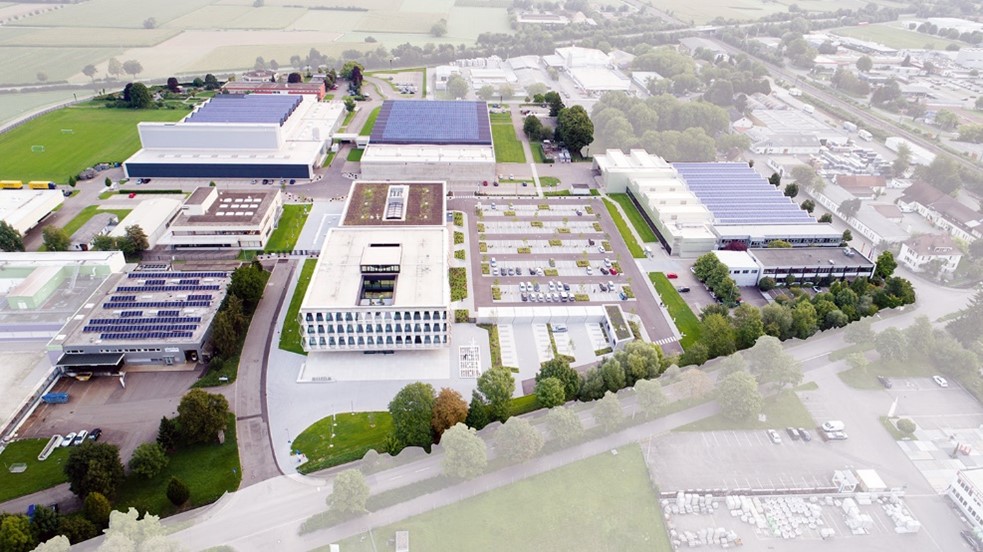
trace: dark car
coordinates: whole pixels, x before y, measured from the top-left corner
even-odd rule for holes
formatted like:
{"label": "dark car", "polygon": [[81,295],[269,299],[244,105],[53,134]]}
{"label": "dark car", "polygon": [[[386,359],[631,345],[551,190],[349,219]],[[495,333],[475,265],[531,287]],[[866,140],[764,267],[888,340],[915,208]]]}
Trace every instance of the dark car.
{"label": "dark car", "polygon": [[961,534],[964,540],[970,547],[974,552],[983,552],[983,544],[974,536],[972,532],[968,531],[962,531]]}
{"label": "dark car", "polygon": [[786,432],[791,439],[794,440],[799,440],[800,437],[798,432],[796,428],[791,427],[787,427]]}
{"label": "dark car", "polygon": [[677,288],[677,291],[681,293],[686,293],[690,292],[690,288],[688,287],[679,287],[681,288]]}
{"label": "dark car", "polygon": [[877,375],[877,380],[881,383],[883,387],[888,388],[892,388],[893,384],[889,378],[879,375]]}
{"label": "dark car", "polygon": [[102,431],[101,428],[96,428],[92,430],[88,436],[89,441],[98,441],[101,436]]}

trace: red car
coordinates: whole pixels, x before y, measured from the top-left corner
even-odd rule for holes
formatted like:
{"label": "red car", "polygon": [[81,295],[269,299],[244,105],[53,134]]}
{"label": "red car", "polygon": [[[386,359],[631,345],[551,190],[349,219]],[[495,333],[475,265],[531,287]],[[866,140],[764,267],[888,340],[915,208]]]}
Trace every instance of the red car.
{"label": "red car", "polygon": [[127,196],[132,199],[136,197],[136,193],[132,193],[132,192]]}
{"label": "red car", "polygon": [[674,279],[678,278],[678,275],[675,273],[670,273],[672,272],[668,273],[667,272],[666,277],[669,279]]}
{"label": "red car", "polygon": [[488,182],[487,180],[482,182],[482,186],[488,187],[486,186],[488,186]]}
{"label": "red car", "polygon": [[613,268],[612,267],[609,271],[609,274],[613,276],[615,276],[619,274],[617,270]]}

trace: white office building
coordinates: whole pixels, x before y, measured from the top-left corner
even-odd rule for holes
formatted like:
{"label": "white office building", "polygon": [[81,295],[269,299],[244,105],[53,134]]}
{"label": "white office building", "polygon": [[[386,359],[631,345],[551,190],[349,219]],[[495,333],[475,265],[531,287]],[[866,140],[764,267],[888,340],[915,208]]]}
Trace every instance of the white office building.
{"label": "white office building", "polygon": [[214,187],[200,187],[186,200],[159,243],[175,249],[200,248],[264,249],[277,224],[283,208],[282,192],[278,189],[267,189],[219,190]]}

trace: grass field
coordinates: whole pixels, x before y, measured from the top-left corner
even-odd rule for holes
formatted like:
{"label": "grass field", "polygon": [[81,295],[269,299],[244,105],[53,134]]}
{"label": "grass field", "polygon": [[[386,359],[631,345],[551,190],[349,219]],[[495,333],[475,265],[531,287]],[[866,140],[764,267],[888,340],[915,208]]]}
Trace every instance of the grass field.
{"label": "grass field", "polygon": [[279,349],[306,355],[301,343],[301,326],[297,322],[298,313],[316,267],[317,259],[307,259],[303,264],[295,292],[291,299],[280,336]]}
{"label": "grass field", "polygon": [[11,93],[0,96],[0,123],[14,119],[18,116],[49,105],[73,100],[72,91],[49,91],[45,92]]}
{"label": "grass field", "polygon": [[578,550],[615,551],[644,550],[654,552],[670,552],[671,548],[663,522],[662,512],[639,447],[631,445],[618,449],[618,454],[604,453],[399,522],[341,542],[341,549],[347,552],[370,552],[386,549],[396,530],[409,530],[413,548],[433,552],[462,550],[461,543],[467,543],[468,550],[506,550],[512,552],[555,550]]}
{"label": "grass field", "polygon": [[37,74],[41,72],[47,75],[49,81],[62,81],[80,72],[81,68],[88,63],[96,63],[122,53],[123,48],[70,48],[66,47],[52,48],[29,46],[6,46],[0,46],[0,84],[24,84],[37,82]]}
{"label": "grass field", "polygon": [[931,45],[930,49],[943,50],[950,44],[954,44],[966,47],[966,43],[956,41],[912,31],[888,24],[876,24],[854,27],[846,27],[831,29],[830,33],[880,43],[892,48],[903,49],[921,49]]}
{"label": "grass field", "polygon": [[815,427],[816,423],[794,391],[787,389],[764,399],[762,412],[767,418],[767,422],[760,422],[757,418],[743,421],[735,421],[718,414],[681,427],[675,431],[708,431],[731,430],[780,429],[787,427],[801,427],[808,428]]}
{"label": "grass field", "polygon": [[[20,180],[49,180],[64,184],[69,177],[94,164],[103,161],[121,162],[137,151],[139,144],[136,124],[142,121],[176,121],[188,113],[181,110],[143,110],[109,109],[85,104],[55,111],[40,117],[5,134],[0,144],[0,178]],[[34,145],[44,145],[44,153],[31,152]],[[64,134],[63,129],[73,131]]]}
{"label": "grass field", "polygon": [[345,32],[360,26],[363,19],[369,16],[367,12],[354,12],[318,10],[312,10],[305,13],[291,24],[290,29],[303,30],[328,31]]}
{"label": "grass field", "polygon": [[[144,47],[156,45],[178,34],[180,30],[174,29],[116,29],[99,27],[85,30],[88,38],[84,42],[86,47],[118,48],[123,47]],[[36,47],[60,47],[77,46],[81,43],[77,32],[67,32],[62,28],[46,28],[33,30],[26,35],[6,38],[0,33],[0,45],[28,45]],[[81,67],[73,67],[72,74],[80,71]]]}
{"label": "grass field", "polygon": [[694,313],[672,284],[666,277],[664,273],[658,272],[651,272],[648,276],[678,329],[683,336],[679,344],[685,349],[701,339],[702,328],[699,319]]}
{"label": "grass field", "polygon": [[620,234],[633,258],[644,258],[645,254],[643,248],[638,244],[637,240],[613,202],[605,198],[603,201],[608,212],[618,228]]}
{"label": "grass field", "polygon": [[[2,502],[54,486],[67,480],[63,471],[63,465],[68,456],[69,448],[58,448],[43,462],[38,462],[37,457],[47,443],[48,439],[26,439],[10,443],[0,454],[0,461],[4,465],[0,472],[0,502]],[[27,463],[27,470],[18,474],[10,473],[7,466],[16,463]]]}
{"label": "grass field", "polygon": [[[685,0],[665,0],[658,4],[659,8],[684,21],[703,24],[719,16],[727,19],[750,20],[777,13],[787,13],[789,5],[796,4],[804,11],[830,12],[842,8],[856,9],[864,7],[868,2],[864,0],[836,0],[832,1],[816,0],[783,0],[774,2],[765,0],[707,0],[699,2],[689,2]],[[615,0],[595,0],[600,4],[612,4],[616,6],[621,4]],[[884,1],[876,1],[875,4],[899,7],[895,3]]]}
{"label": "grass field", "polygon": [[392,432],[392,419],[388,412],[345,413],[323,418],[306,429],[293,440],[292,448],[306,455],[309,460],[297,468],[300,473],[308,473],[361,459],[370,448],[382,452],[386,437]]}
{"label": "grass field", "polygon": [[98,213],[111,213],[116,215],[121,222],[126,215],[130,213],[130,210],[118,209],[99,209],[99,205],[89,205],[83,209],[72,219],[64,226],[64,230],[71,236],[89,220]]}
{"label": "grass field", "polygon": [[414,33],[429,33],[431,27],[441,19],[443,15],[435,13],[409,12],[402,9],[393,12],[385,11],[372,12],[370,17],[362,19],[357,27],[353,28],[354,31],[369,32]]}
{"label": "grass field", "polygon": [[287,252],[292,251],[307,219],[310,208],[308,205],[284,205],[282,214],[276,228],[270,238],[264,251],[271,252]]}
{"label": "grass field", "polygon": [[47,27],[101,27],[142,29],[144,20],[151,16],[156,19],[158,26],[164,26],[167,22],[205,6],[213,4],[216,0],[172,0],[156,3],[152,7],[129,0],[90,0],[76,4],[66,4],[64,8],[14,22],[15,26]]}
{"label": "grass field", "polygon": [[373,109],[369,114],[360,132],[360,136],[367,136],[371,135],[373,129],[380,112],[382,106],[380,106]]}
{"label": "grass field", "polygon": [[352,147],[349,151],[346,157],[347,161],[354,162],[360,162],[365,150],[361,148]]}
{"label": "grass field", "polygon": [[230,413],[224,444],[197,445],[180,449],[170,456],[169,465],[157,476],[150,480],[134,475],[129,476],[121,486],[113,508],[124,511],[132,505],[140,511],[165,516],[173,513],[177,510],[166,497],[166,488],[172,475],[187,484],[192,494],[187,507],[197,507],[217,501],[224,493],[236,490],[241,482],[241,469],[237,447],[235,415]]}
{"label": "grass field", "polygon": [[491,125],[494,148],[495,150],[496,162],[503,163],[525,163],[526,159],[522,144],[517,137],[513,126],[510,121],[506,123],[496,123]]}
{"label": "grass field", "polygon": [[938,372],[920,355],[905,362],[887,361],[880,359],[873,361],[863,371],[852,368],[842,371],[837,374],[844,383],[851,387],[859,389],[882,389],[882,385],[875,377],[879,375],[892,378],[930,377]]}
{"label": "grass field", "polygon": [[620,205],[642,241],[647,243],[657,241],[657,237],[655,233],[645,220],[627,194],[610,194],[608,195]]}
{"label": "grass field", "polygon": [[[475,39],[482,33],[499,33],[510,34],[514,32],[509,23],[509,16],[507,11],[499,7],[488,8],[484,7],[472,7],[455,5],[447,16],[448,24],[448,33],[444,40],[458,39],[470,41]],[[460,40],[453,40],[454,44]]]}
{"label": "grass field", "polygon": [[543,147],[541,142],[531,142],[530,145],[534,163],[546,163],[546,158],[544,152]]}

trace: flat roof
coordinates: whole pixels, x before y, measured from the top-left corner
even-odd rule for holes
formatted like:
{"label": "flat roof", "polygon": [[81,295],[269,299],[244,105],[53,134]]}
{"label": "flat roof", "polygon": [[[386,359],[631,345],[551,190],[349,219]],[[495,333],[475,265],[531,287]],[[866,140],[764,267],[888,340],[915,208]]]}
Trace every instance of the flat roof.
{"label": "flat roof", "polygon": [[445,185],[441,182],[379,182],[355,181],[351,188],[342,219],[343,226],[400,226],[445,225]]}
{"label": "flat roof", "polygon": [[620,73],[605,67],[589,66],[587,67],[573,67],[568,69],[568,73],[580,86],[589,91],[596,90],[628,90],[631,86],[631,82],[629,78]]}
{"label": "flat roof", "polygon": [[193,151],[186,149],[164,149],[158,148],[142,149],[126,160],[126,164],[141,164],[150,163],[182,165],[212,165],[216,164],[227,165],[311,165],[322,152],[323,142],[307,141],[293,141],[287,140],[276,150],[236,150],[218,149]]}
{"label": "flat roof", "polygon": [[144,232],[149,236],[170,220],[180,207],[182,202],[177,199],[158,197],[143,200],[125,217],[119,223],[108,235],[115,237],[122,237],[126,235],[126,227],[138,224]]}
{"label": "flat roof", "polygon": [[740,267],[756,267],[756,263],[751,254],[746,251],[715,250],[713,253],[721,262],[731,268]]}
{"label": "flat roof", "polygon": [[[217,197],[204,214],[200,215],[189,215],[183,210],[174,220],[171,226],[197,225],[206,226],[223,226],[234,225],[239,226],[258,225],[274,205],[277,196],[281,193],[279,189],[256,189],[255,191],[249,190],[218,190]],[[214,188],[206,187],[199,187],[185,203],[187,205],[200,205]]]}
{"label": "flat roof", "polygon": [[303,83],[285,83],[232,81],[225,84],[222,88],[231,92],[244,92],[248,91],[264,93],[316,94],[325,92],[325,85],[323,81]]}
{"label": "flat roof", "polygon": [[219,94],[212,98],[184,119],[183,123],[271,123],[281,125],[285,122],[301,102],[301,96],[290,94]]}
{"label": "flat roof", "polygon": [[337,227],[328,231],[313,275],[302,305],[302,309],[350,308],[369,305],[361,305],[362,274],[361,267],[365,250],[374,246],[399,248],[399,272],[395,279],[391,308],[408,307],[441,307],[449,305],[449,284],[447,274],[447,229],[443,226],[393,229]]}
{"label": "flat roof", "polygon": [[107,212],[97,212],[94,216],[87,221],[75,232],[71,236],[72,241],[78,243],[91,243],[94,238],[99,235],[110,225],[119,222],[118,218],[115,214]]}
{"label": "flat roof", "polygon": [[489,114],[486,102],[480,101],[450,101],[388,100],[383,103],[370,138],[370,143],[393,144],[463,144],[492,145]]}
{"label": "flat roof", "polygon": [[380,144],[370,142],[362,157],[362,163],[428,163],[449,165],[459,163],[465,163],[486,162],[490,164],[495,164],[494,148],[491,144],[475,145],[442,145],[426,144],[414,145]]}
{"label": "flat roof", "polygon": [[835,247],[795,247],[791,248],[761,248],[747,250],[764,268],[781,267],[832,266],[836,267],[851,266],[873,267],[875,265],[861,253],[855,249],[850,248],[854,255],[846,255],[843,248]]}
{"label": "flat roof", "polygon": [[831,224],[819,223],[817,224],[770,224],[722,225],[716,224],[712,225],[716,234],[723,238],[729,238],[745,236],[760,237],[798,237],[802,238],[817,237],[840,237],[843,233],[836,229]]}
{"label": "flat roof", "polygon": [[123,363],[124,353],[76,353],[74,354],[62,354],[56,363],[56,366],[74,367],[99,367],[111,365],[119,366]]}

